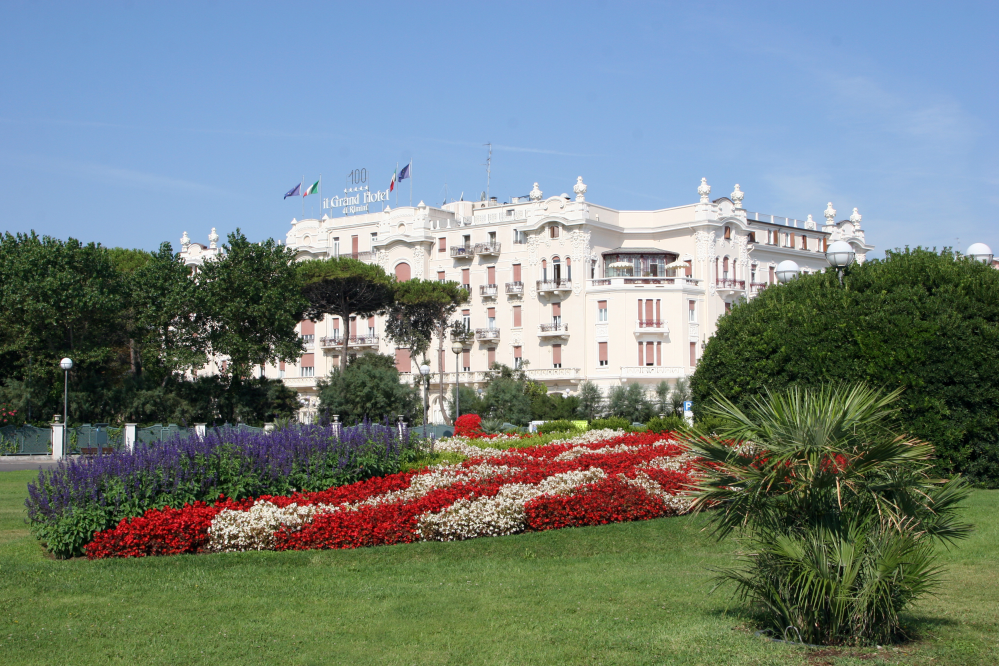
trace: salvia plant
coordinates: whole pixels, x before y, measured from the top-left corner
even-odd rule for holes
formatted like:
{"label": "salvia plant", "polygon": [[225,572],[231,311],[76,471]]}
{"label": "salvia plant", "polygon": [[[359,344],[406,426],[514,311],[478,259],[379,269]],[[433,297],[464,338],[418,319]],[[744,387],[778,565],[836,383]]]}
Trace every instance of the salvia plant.
{"label": "salvia plant", "polygon": [[148,508],[177,507],[197,501],[213,502],[221,495],[234,498],[289,494],[297,490],[316,491],[398,471],[401,464],[415,456],[420,443],[406,430],[401,437],[396,427],[365,423],[356,426],[339,428],[332,425],[294,425],[269,433],[247,433],[228,428],[211,429],[204,438],[190,436],[147,445],[137,444],[134,452],[121,451],[95,458],[63,460],[57,467],[41,472],[37,480],[29,484],[27,504],[30,529],[56,557],[80,556],[95,532],[114,526],[124,518],[142,515]]}
{"label": "salvia plant", "polygon": [[906,635],[901,613],[920,597],[933,592],[942,577],[936,547],[967,537],[971,527],[959,518],[959,503],[967,496],[968,486],[960,479],[943,480],[931,478],[933,447],[926,442],[893,432],[889,427],[899,392],[885,394],[860,385],[850,387],[794,388],[753,399],[745,412],[720,396],[709,411],[717,427],[711,432],[687,432],[681,439],[703,458],[694,509],[713,509],[709,513],[719,538],[734,532],[741,539],[737,565],[716,571],[718,584],[733,584],[737,598],[751,605],[774,635],[812,644],[869,644],[895,641]]}

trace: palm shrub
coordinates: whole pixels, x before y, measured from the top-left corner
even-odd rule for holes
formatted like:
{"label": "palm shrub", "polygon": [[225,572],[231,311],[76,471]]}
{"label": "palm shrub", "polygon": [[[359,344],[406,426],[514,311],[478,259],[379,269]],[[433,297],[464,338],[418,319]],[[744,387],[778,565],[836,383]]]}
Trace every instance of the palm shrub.
{"label": "palm shrub", "polygon": [[703,460],[693,510],[714,509],[710,514],[717,537],[737,531],[742,545],[736,566],[717,570],[717,584],[734,584],[736,597],[756,607],[770,630],[811,644],[882,644],[905,636],[899,614],[921,596],[931,593],[940,581],[942,571],[935,553],[937,542],[951,543],[968,535],[971,527],[957,516],[959,502],[967,496],[968,487],[961,478],[948,481],[931,478],[933,446],[889,429],[900,392],[884,393],[859,385],[848,387],[793,388],[751,400],[745,411],[721,396],[708,411],[718,419],[717,438],[694,431],[683,439]]}

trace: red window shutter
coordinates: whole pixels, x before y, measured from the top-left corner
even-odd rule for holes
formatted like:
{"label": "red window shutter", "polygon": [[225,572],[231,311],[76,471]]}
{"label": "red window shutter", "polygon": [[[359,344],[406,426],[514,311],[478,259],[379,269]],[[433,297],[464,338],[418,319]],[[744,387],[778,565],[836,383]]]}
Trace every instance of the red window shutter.
{"label": "red window shutter", "polygon": [[551,308],[552,306],[552,316],[560,316],[561,314],[561,310],[560,303],[552,303]]}
{"label": "red window shutter", "polygon": [[487,284],[496,284],[496,271],[495,266],[488,266],[487,269]]}
{"label": "red window shutter", "polygon": [[446,279],[445,272],[443,271],[438,271],[437,273],[437,277],[438,281],[442,282],[447,280]]}
{"label": "red window shutter", "polygon": [[515,346],[514,349],[514,358],[522,358],[522,347],[520,346]]}
{"label": "red window shutter", "polygon": [[308,320],[303,320],[301,323],[301,335],[315,335],[315,322]]}
{"label": "red window shutter", "polygon": [[285,366],[285,362],[283,361],[282,360],[279,364],[279,370],[283,371],[286,369]]}
{"label": "red window shutter", "polygon": [[357,255],[359,248],[359,243],[358,236],[354,235],[351,238],[351,250],[353,255]]}
{"label": "red window shutter", "polygon": [[661,342],[656,341],[656,365],[661,367],[662,363],[662,357]]}
{"label": "red window shutter", "polygon": [[561,344],[552,344],[552,350],[553,364],[561,364]]}
{"label": "red window shutter", "polygon": [[513,282],[521,282],[521,264],[513,264]]}
{"label": "red window shutter", "polygon": [[411,268],[408,263],[402,262],[396,266],[395,270],[395,274],[397,281],[401,282],[411,280]]}
{"label": "red window shutter", "polygon": [[789,247],[794,248],[795,246],[795,234],[791,232],[790,237]]}
{"label": "red window shutter", "polygon": [[369,329],[374,328],[375,326],[375,318],[376,317],[372,316],[368,318],[368,325]]}
{"label": "red window shutter", "polygon": [[607,301],[605,300],[600,300],[602,301],[598,301],[598,309],[607,309]]}
{"label": "red window shutter", "polygon": [[396,369],[401,373],[405,372],[406,373],[411,372],[411,357],[409,349],[397,348],[395,351]]}
{"label": "red window shutter", "polygon": [[653,320],[653,310],[654,304],[652,299],[647,299],[645,302],[645,314],[646,320]]}
{"label": "red window shutter", "polygon": [[774,284],[775,280],[775,269],[772,265],[769,269],[769,284]]}
{"label": "red window shutter", "polygon": [[513,327],[522,327],[521,312],[521,306],[513,306]]}
{"label": "red window shutter", "polygon": [[638,344],[638,365],[643,367],[644,363],[644,343],[640,342]]}
{"label": "red window shutter", "polygon": [[314,367],[314,362],[315,354],[309,353],[310,354],[305,354],[301,357],[300,366],[303,367]]}
{"label": "red window shutter", "polygon": [[334,330],[338,330],[340,321],[339,317],[334,317],[332,320],[332,327]]}
{"label": "red window shutter", "polygon": [[655,303],[655,307],[656,313],[655,311],[657,321],[661,321],[661,299],[656,299]]}
{"label": "red window shutter", "polygon": [[444,252],[446,251],[446,237],[440,237],[439,240],[439,252],[443,253]]}
{"label": "red window shutter", "polygon": [[650,341],[646,343],[646,365],[653,365],[655,362],[655,358],[654,343]]}
{"label": "red window shutter", "polygon": [[491,308],[487,308],[487,317],[491,318],[495,318],[495,315],[496,311],[495,307],[489,307]]}
{"label": "red window shutter", "polygon": [[446,350],[439,350],[439,366],[440,372],[446,372],[446,360],[448,353]]}
{"label": "red window shutter", "polygon": [[462,285],[470,285],[470,269],[464,268],[462,271]]}
{"label": "red window shutter", "polygon": [[462,315],[465,316],[471,315],[470,314],[470,310],[468,309],[463,309],[462,311]]}
{"label": "red window shutter", "polygon": [[462,351],[463,368],[470,368],[470,349],[466,349]]}
{"label": "red window shutter", "polygon": [[693,366],[696,365],[696,342],[690,342],[690,354],[689,365]]}
{"label": "red window shutter", "polygon": [[496,362],[496,348],[490,348],[487,351],[488,355],[488,359],[487,361],[490,369]]}
{"label": "red window shutter", "polygon": [[685,262],[686,266],[685,271],[685,276],[689,278],[690,277],[692,276],[692,260],[686,260]]}
{"label": "red window shutter", "polygon": [[350,317],[350,329],[349,336],[357,336],[357,322],[356,317]]}
{"label": "red window shutter", "polygon": [[598,342],[598,361],[608,361],[608,342]]}

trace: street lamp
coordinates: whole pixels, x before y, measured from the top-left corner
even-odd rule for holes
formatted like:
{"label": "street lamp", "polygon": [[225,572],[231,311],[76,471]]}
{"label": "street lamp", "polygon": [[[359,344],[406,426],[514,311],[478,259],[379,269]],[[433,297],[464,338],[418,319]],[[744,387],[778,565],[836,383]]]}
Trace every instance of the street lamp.
{"label": "street lamp", "polygon": [[73,366],[73,360],[65,356],[60,362],[60,368],[64,370],[64,392],[63,447],[63,452],[66,452],[67,435],[66,435],[68,424],[68,372]]}
{"label": "street lamp", "polygon": [[983,243],[973,243],[967,250],[965,254],[975,260],[988,264],[992,262],[994,256],[991,249]]}
{"label": "street lamp", "polygon": [[848,242],[840,240],[829,245],[825,254],[830,266],[837,270],[841,284],[843,281],[843,270],[855,261],[856,254],[853,248]]}
{"label": "street lamp", "polygon": [[426,364],[421,364],[419,367],[419,371],[422,377],[422,381],[424,385],[424,438],[426,438],[426,430],[428,418],[428,391],[429,387],[427,382],[430,371],[430,366]]}
{"label": "street lamp", "polygon": [[456,338],[452,343],[452,350],[455,354],[456,358],[456,375],[455,398],[455,421],[460,414],[460,405],[459,401],[460,389],[460,373],[459,356],[464,348],[464,341]]}
{"label": "street lamp", "polygon": [[779,263],[776,268],[775,273],[777,278],[780,283],[784,284],[795,278],[799,275],[799,266],[793,260],[786,260]]}

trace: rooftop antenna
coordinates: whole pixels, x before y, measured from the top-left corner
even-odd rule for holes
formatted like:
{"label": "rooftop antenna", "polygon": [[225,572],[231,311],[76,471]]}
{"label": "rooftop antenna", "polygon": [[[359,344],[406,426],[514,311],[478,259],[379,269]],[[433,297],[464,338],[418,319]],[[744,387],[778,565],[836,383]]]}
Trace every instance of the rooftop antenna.
{"label": "rooftop antenna", "polygon": [[488,146],[488,154],[486,166],[487,166],[487,179],[486,200],[488,201],[489,197],[489,193],[491,176],[491,159],[492,147],[491,142],[483,145]]}

